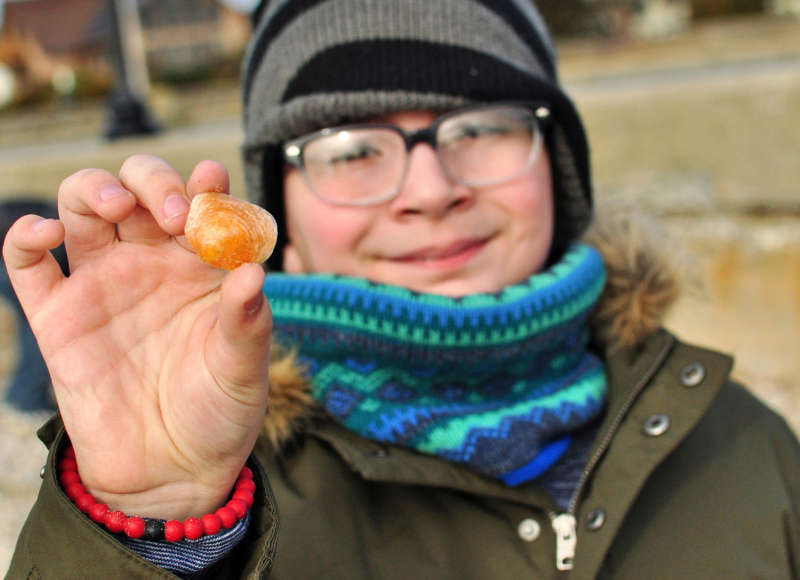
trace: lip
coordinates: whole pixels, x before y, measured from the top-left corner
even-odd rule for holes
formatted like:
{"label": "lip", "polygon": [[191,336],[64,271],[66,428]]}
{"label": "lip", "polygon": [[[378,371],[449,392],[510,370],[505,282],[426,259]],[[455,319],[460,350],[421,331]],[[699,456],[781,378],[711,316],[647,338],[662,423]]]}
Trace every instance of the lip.
{"label": "lip", "polygon": [[488,238],[475,238],[471,239],[461,240],[441,245],[432,245],[421,248],[412,252],[391,258],[393,262],[407,264],[425,268],[440,270],[457,268],[467,262],[484,248],[488,242]]}

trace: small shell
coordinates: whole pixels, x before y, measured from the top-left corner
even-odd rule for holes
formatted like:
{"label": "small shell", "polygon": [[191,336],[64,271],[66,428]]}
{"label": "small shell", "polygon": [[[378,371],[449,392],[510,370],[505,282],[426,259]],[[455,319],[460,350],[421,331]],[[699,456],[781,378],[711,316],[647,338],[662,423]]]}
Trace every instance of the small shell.
{"label": "small shell", "polygon": [[215,193],[201,193],[193,196],[185,228],[186,238],[201,259],[210,265],[227,270],[232,270],[247,262],[261,263],[267,260],[274,250],[277,236],[277,225],[272,215],[261,207],[230,195]]}

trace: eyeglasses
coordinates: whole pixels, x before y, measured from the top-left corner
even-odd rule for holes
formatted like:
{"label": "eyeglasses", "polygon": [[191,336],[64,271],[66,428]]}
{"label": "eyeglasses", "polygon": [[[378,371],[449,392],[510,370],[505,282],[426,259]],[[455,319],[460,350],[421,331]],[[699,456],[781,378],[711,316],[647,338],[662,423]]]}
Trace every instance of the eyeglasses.
{"label": "eyeglasses", "polygon": [[483,105],[458,109],[438,117],[430,126],[409,133],[394,125],[378,123],[358,124],[329,128],[286,142],[283,149],[286,163],[299,169],[310,189],[323,200],[334,205],[365,206],[383,203],[395,197],[401,189],[408,170],[410,151],[418,143],[427,143],[433,148],[446,175],[455,182],[470,187],[485,187],[507,182],[523,174],[533,165],[542,147],[542,131],[551,114],[546,105],[513,103]]}

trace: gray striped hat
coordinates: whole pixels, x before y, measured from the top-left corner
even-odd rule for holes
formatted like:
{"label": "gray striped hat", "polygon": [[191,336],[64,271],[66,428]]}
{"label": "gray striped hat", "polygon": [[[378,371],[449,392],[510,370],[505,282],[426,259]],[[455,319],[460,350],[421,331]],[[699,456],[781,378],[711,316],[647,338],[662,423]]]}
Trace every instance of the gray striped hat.
{"label": "gray striped hat", "polygon": [[283,162],[280,146],[285,140],[330,126],[402,110],[444,110],[467,104],[513,100],[543,101],[551,107],[553,120],[545,137],[553,167],[556,208],[556,231],[552,254],[558,255],[585,230],[591,220],[592,204],[588,151],[583,125],[572,103],[559,86],[552,43],[542,19],[530,0],[269,0],[255,10],[253,35],[243,65],[244,130],[243,159],[249,199],[266,207],[279,222],[279,242],[268,266],[280,270],[282,249],[286,241],[282,192]]}

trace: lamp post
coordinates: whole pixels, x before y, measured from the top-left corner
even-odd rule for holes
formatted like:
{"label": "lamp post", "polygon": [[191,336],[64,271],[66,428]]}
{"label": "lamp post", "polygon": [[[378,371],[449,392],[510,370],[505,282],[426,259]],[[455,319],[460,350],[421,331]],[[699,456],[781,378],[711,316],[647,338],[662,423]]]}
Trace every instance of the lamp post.
{"label": "lamp post", "polygon": [[111,53],[116,75],[116,82],[108,103],[108,119],[104,134],[109,140],[130,136],[156,133],[159,129],[149,113],[145,103],[149,85],[137,3],[136,0],[106,0],[111,23]]}

